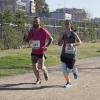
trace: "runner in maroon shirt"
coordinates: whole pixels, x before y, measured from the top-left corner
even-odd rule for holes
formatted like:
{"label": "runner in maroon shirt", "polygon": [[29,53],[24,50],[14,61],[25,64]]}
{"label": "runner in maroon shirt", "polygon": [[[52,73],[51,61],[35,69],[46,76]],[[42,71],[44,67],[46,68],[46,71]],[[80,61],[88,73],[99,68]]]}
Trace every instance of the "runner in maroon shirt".
{"label": "runner in maroon shirt", "polygon": [[[40,19],[37,17],[35,17],[33,23],[33,27],[29,32],[27,36],[28,37],[24,37],[24,41],[29,42],[31,39],[32,43],[32,50],[31,55],[33,70],[36,77],[37,78],[36,83],[37,84],[41,84],[41,79],[40,77],[38,68],[39,68],[43,71],[45,80],[47,81],[49,76],[48,77],[48,72],[45,66],[44,65],[45,60],[46,58],[45,54],[49,45],[52,43],[53,39],[49,32],[44,28],[40,26]],[[48,39],[48,43],[46,45],[46,39]],[[37,64],[38,62],[38,66],[37,68]]]}

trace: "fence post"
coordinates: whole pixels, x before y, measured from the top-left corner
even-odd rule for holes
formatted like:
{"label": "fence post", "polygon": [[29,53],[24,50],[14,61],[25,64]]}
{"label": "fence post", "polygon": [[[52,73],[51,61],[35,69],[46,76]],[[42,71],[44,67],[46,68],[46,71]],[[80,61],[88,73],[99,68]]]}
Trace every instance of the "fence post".
{"label": "fence post", "polygon": [[3,18],[2,17],[3,17],[1,12],[1,37],[3,36]]}

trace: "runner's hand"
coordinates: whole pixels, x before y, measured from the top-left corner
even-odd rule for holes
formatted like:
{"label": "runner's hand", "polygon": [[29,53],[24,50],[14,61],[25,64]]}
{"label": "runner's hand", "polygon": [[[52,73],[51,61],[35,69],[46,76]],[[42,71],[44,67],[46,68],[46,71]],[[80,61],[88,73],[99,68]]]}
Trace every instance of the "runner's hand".
{"label": "runner's hand", "polygon": [[46,51],[47,51],[47,47],[41,47]]}
{"label": "runner's hand", "polygon": [[26,35],[24,35],[23,40],[24,42],[26,39]]}
{"label": "runner's hand", "polygon": [[68,47],[71,48],[75,45],[72,44],[68,44]]}

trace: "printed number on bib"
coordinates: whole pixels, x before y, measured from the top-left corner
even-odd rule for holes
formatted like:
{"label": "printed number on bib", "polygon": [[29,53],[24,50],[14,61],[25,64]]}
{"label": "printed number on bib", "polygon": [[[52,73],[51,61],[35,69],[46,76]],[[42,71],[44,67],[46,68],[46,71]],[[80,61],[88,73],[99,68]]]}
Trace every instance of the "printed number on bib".
{"label": "printed number on bib", "polygon": [[32,48],[35,49],[40,49],[40,41],[38,40],[34,40],[36,41],[32,41]]}
{"label": "printed number on bib", "polygon": [[74,54],[76,51],[76,47],[75,46],[71,48],[67,45],[69,44],[66,44],[65,49],[65,53],[72,54]]}

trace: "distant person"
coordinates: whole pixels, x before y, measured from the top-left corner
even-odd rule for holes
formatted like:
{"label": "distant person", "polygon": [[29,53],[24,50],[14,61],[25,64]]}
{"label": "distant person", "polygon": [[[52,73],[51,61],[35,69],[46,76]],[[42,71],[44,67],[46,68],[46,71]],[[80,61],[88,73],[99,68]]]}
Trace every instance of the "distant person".
{"label": "distant person", "polygon": [[[69,73],[73,72],[74,78],[77,78],[78,76],[78,72],[76,67],[74,67],[74,66],[76,59],[76,46],[79,46],[81,43],[82,45],[82,43],[79,37],[72,29],[72,24],[70,20],[66,20],[65,23],[65,31],[60,34],[58,41],[58,45],[61,46],[62,46],[61,57],[60,55],[61,64],[64,76],[66,80],[67,81],[65,85],[64,85],[66,88],[72,86],[69,76]],[[63,43],[63,47],[62,45]]]}
{"label": "distant person", "polygon": [[[24,36],[24,41],[29,42],[31,39],[32,43],[32,51],[31,53],[32,65],[34,73],[37,79],[35,84],[41,84],[41,79],[40,77],[38,68],[42,70],[44,75],[45,80],[47,81],[49,76],[48,77],[48,72],[45,66],[44,65],[45,60],[46,58],[45,54],[47,50],[49,45],[52,43],[53,39],[49,32],[47,31],[48,30],[40,26],[40,19],[37,17],[35,17],[33,23],[33,27],[29,32],[27,36],[28,37]],[[46,39],[48,39],[47,45],[46,43]],[[38,63],[38,67],[37,65]]]}

